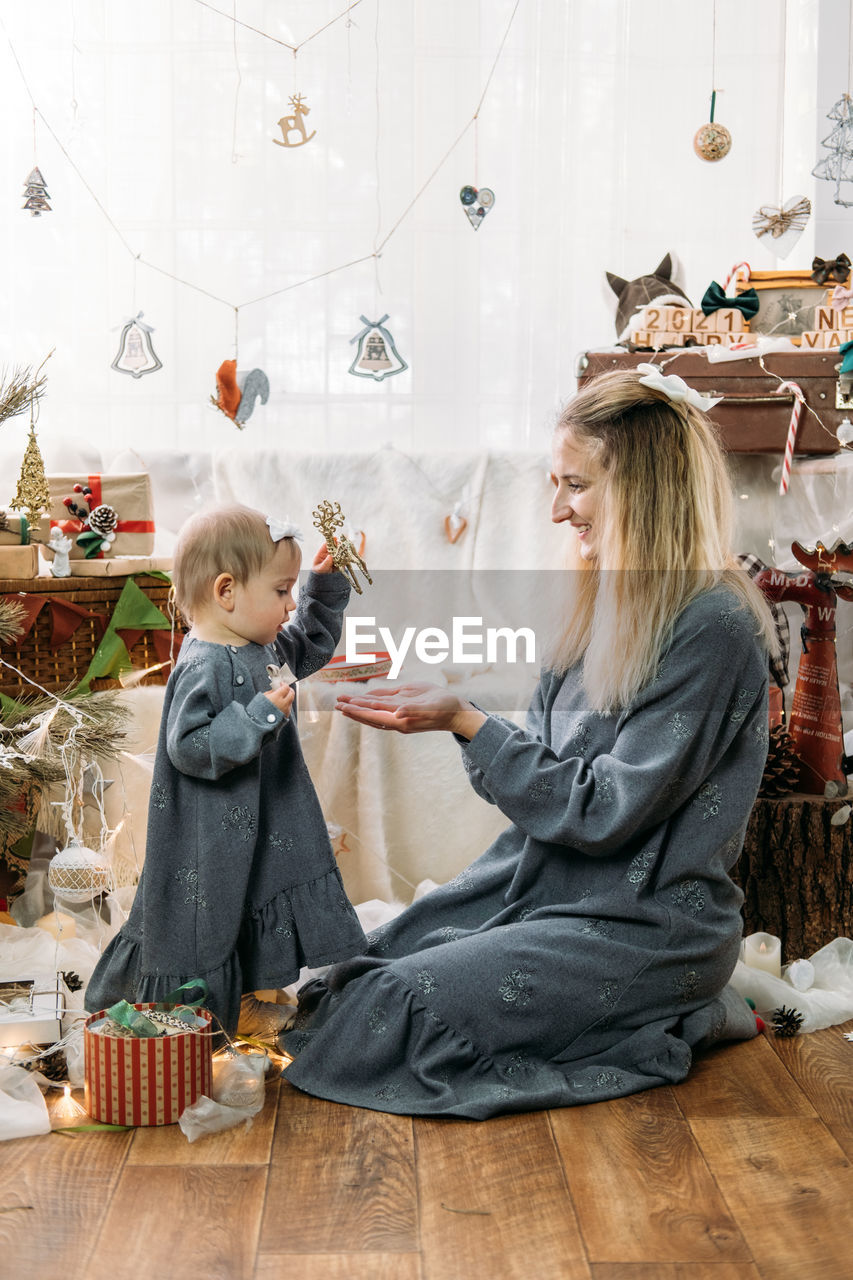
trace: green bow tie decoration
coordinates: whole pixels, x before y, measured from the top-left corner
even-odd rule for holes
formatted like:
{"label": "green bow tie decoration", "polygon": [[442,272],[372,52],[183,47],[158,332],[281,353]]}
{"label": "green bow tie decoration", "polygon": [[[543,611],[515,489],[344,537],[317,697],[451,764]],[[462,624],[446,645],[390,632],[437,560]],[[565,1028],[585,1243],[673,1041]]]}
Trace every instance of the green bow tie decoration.
{"label": "green bow tie decoration", "polygon": [[720,309],[738,309],[747,320],[756,314],[759,308],[759,299],[756,290],[752,288],[735,297],[727,297],[719,283],[713,280],[705,292],[701,304],[701,310],[707,316]]}

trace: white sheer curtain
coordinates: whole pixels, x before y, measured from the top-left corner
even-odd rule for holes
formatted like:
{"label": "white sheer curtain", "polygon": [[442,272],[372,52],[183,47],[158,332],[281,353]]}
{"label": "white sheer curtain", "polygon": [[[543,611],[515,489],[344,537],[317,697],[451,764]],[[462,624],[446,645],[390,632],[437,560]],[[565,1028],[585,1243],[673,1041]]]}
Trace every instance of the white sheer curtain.
{"label": "white sheer curtain", "polygon": [[[67,436],[90,438],[108,456],[125,448],[273,447],[341,452],[393,442],[406,449],[544,448],[556,408],[573,391],[576,354],[613,341],[614,300],[603,281],[605,268],[628,278],[651,270],[669,249],[678,257],[680,281],[697,306],[708,283],[744,257],[761,270],[779,265],[751,234],[751,216],[758,205],[814,190],[818,0],[716,0],[717,117],[734,135],[733,151],[718,165],[693,154],[692,134],[707,117],[712,79],[713,0],[501,0],[364,0],[294,55],[194,0],[0,0],[0,14],[38,107],[90,187],[89,192],[47,129],[37,120],[35,156],[47,182],[53,212],[36,219],[21,210],[23,183],[33,164],[33,110],[8,44],[0,31],[3,283],[0,292],[0,365],[37,362],[55,346],[39,428],[47,454]],[[239,368],[263,367],[273,390],[241,434],[208,404],[217,366],[234,354],[234,306],[316,275],[320,279],[239,311]],[[225,13],[295,44],[346,8],[345,0],[219,0]],[[384,313],[409,371],[377,384],[348,375],[361,315],[377,321]],[[110,369],[123,321],[142,309],[164,369],[135,381]],[[276,146],[277,122],[295,91],[304,94],[316,136],[301,149]],[[400,223],[378,260],[322,275],[372,252],[409,206],[473,114],[509,26],[480,114]],[[478,232],[468,226],[458,192],[468,182],[493,188],[497,202]],[[0,431],[1,457],[21,456],[24,436],[17,424]],[[807,230],[789,265],[810,263],[814,236]],[[779,139],[785,50],[784,139]]]}

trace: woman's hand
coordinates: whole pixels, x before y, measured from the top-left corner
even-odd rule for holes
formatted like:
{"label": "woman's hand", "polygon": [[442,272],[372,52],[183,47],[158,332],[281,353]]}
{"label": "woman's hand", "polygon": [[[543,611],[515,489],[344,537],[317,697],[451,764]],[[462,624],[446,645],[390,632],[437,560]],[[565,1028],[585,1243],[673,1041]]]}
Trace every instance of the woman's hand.
{"label": "woman's hand", "polygon": [[314,557],[311,568],[314,573],[327,574],[333,571],[334,566],[332,557],[325,542],[324,542],[318,550]]}
{"label": "woman's hand", "polygon": [[366,725],[384,729],[392,729],[405,734],[438,730],[450,731],[470,739],[488,718],[470,704],[445,688],[427,683],[411,683],[398,688],[376,689],[362,695],[339,694],[335,707],[345,716]]}

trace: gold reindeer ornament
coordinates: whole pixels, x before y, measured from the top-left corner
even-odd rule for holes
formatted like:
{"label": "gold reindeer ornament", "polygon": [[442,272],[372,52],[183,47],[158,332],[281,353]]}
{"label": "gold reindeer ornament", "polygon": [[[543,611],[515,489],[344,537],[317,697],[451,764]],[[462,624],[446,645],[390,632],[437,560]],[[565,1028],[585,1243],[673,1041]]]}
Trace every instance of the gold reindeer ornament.
{"label": "gold reindeer ornament", "polygon": [[372,581],[364,561],[349,538],[343,533],[336,535],[336,530],[341,530],[346,520],[341,511],[340,504],[324,500],[312,514],[314,526],[320,530],[323,535],[335,569],[346,576],[356,592],[362,595],[362,589],[357,580],[352,565],[361,570],[368,583],[372,585]]}

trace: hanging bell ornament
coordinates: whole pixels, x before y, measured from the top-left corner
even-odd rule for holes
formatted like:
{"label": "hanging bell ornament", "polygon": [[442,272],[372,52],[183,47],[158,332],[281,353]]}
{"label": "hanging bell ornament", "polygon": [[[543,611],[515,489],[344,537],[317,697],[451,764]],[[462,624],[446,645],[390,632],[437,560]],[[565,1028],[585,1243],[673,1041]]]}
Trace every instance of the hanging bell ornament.
{"label": "hanging bell ornament", "polygon": [[714,121],[716,95],[716,91],[712,91],[711,106],[709,122],[702,125],[696,133],[693,140],[694,149],[699,157],[710,162],[718,161],[725,157],[731,149],[732,137],[728,129]]}

